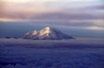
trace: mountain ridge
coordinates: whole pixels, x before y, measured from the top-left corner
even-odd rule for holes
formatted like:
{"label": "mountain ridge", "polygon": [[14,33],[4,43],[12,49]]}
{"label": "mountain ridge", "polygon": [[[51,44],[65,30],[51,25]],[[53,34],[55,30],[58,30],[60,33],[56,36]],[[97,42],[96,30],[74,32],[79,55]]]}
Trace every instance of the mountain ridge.
{"label": "mountain ridge", "polygon": [[69,39],[73,39],[73,37],[63,33],[61,31],[54,29],[56,28],[52,28],[48,26],[38,31],[36,30],[29,32],[26,33],[23,38],[26,39],[40,40],[58,40]]}

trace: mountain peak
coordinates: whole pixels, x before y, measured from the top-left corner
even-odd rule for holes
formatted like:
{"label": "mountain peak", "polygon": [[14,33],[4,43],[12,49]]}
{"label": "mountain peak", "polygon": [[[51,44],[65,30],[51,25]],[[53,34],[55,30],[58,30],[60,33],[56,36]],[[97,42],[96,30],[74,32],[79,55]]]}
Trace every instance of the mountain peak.
{"label": "mountain peak", "polygon": [[49,30],[52,28],[48,26],[43,29]]}
{"label": "mountain peak", "polygon": [[52,31],[50,27],[46,27],[44,28],[39,31],[39,35],[41,36],[45,35],[44,36],[46,35],[47,36],[49,36],[49,35]]}
{"label": "mountain peak", "polygon": [[66,39],[70,39],[74,38],[70,36],[65,34],[58,30],[52,28],[48,26],[44,28],[39,31],[34,30],[34,31],[26,33],[24,36],[25,39],[35,39],[38,40],[36,39],[43,40],[57,40]]}
{"label": "mountain peak", "polygon": [[41,30],[48,32],[46,33],[51,33],[49,32],[53,29],[52,28],[48,26],[44,28]]}

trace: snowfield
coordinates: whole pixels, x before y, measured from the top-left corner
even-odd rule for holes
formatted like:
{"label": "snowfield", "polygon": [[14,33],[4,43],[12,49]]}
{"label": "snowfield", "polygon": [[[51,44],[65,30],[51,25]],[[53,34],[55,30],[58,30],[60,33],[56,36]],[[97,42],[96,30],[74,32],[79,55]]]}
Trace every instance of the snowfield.
{"label": "snowfield", "polygon": [[9,39],[1,38],[0,41],[0,68],[104,68],[104,39],[80,39],[62,40],[35,40],[17,39],[12,39],[14,38]]}

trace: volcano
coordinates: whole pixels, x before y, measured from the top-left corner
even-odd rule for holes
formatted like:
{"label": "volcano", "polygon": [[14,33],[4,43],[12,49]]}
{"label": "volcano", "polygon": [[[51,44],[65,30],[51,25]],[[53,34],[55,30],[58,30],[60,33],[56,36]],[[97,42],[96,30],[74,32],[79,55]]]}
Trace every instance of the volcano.
{"label": "volcano", "polygon": [[73,39],[73,37],[63,33],[61,31],[57,30],[54,28],[48,27],[46,27],[38,31],[36,30],[29,32],[26,33],[23,37],[24,39],[28,39],[39,40],[60,40],[69,39]]}

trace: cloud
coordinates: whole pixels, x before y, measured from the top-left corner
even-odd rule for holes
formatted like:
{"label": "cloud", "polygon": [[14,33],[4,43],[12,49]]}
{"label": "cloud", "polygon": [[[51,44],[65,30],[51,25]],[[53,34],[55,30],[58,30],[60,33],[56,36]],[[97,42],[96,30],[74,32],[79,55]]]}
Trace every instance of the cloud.
{"label": "cloud", "polygon": [[[0,9],[3,9],[1,10],[0,11],[0,18],[3,19],[1,18],[12,19],[24,19],[22,20],[26,19],[37,20],[37,19],[40,20],[57,20],[55,21],[60,20],[80,20],[87,19],[85,20],[92,19],[103,19],[104,17],[103,13],[104,14],[103,8],[102,10],[98,8],[96,8],[100,5],[103,5],[101,4],[103,3],[98,0],[2,0],[2,1],[0,0]],[[95,8],[97,9],[94,9]]]}
{"label": "cloud", "polygon": [[5,10],[5,2],[2,0],[0,0],[0,16],[3,16],[3,14]]}
{"label": "cloud", "polygon": [[92,25],[99,27],[103,27],[104,29],[104,19],[102,20],[98,20],[92,21]]}

